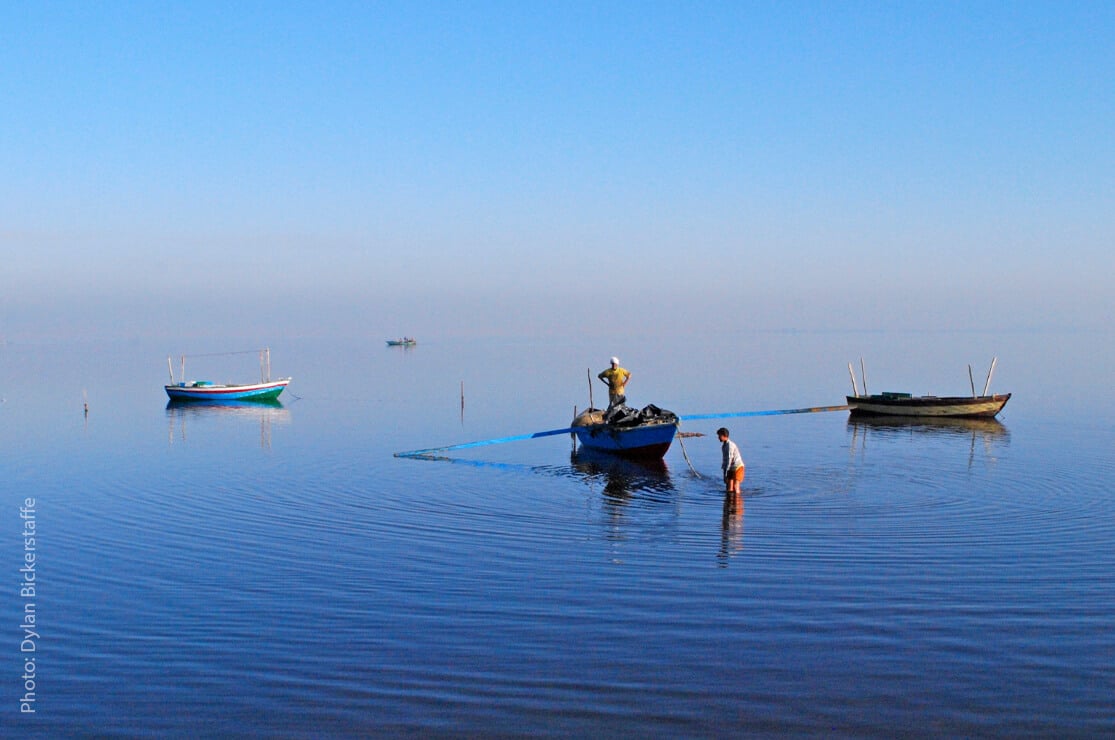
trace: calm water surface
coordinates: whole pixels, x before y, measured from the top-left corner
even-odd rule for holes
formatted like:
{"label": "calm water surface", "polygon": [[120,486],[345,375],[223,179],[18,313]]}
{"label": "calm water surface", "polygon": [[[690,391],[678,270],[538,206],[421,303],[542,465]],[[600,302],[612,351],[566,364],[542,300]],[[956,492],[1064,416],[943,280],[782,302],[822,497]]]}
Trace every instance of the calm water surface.
{"label": "calm water surface", "polygon": [[[100,733],[130,735],[580,734],[713,736],[738,734],[1083,736],[1115,733],[1115,584],[1112,393],[1094,348],[1112,345],[1108,335],[861,335],[764,334],[731,340],[629,338],[619,347],[585,341],[431,340],[411,349],[387,349],[379,339],[273,341],[272,367],[295,378],[279,406],[168,408],[163,391],[166,352],[242,349],[228,341],[170,348],[146,341],[81,347],[11,343],[0,349],[0,553],[9,574],[0,604],[6,635],[1,717],[5,735]],[[852,423],[844,412],[690,422],[662,466],[644,466],[576,453],[566,435],[449,453],[440,461],[395,458],[394,452],[564,427],[588,402],[589,380],[617,352],[633,372],[630,401],[695,414],[839,404],[850,387],[846,364],[865,355],[870,389],[965,394],[969,361],[981,388],[992,353],[1000,357],[991,389],[1015,394],[998,422],[916,425]],[[741,500],[724,499],[714,429],[729,425],[749,466]],[[21,594],[26,537],[20,506],[34,498],[35,594]],[[255,359],[214,359],[197,377],[252,377]],[[35,714],[21,713],[27,661],[33,661]],[[34,615],[34,651],[22,650],[28,613]]]}

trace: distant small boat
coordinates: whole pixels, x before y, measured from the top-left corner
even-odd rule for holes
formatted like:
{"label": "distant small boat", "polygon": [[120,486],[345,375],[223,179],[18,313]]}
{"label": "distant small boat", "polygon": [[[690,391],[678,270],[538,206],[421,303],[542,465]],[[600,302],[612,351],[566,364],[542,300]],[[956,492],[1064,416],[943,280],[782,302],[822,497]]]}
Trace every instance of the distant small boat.
{"label": "distant small boat", "polygon": [[[259,351],[261,380],[257,383],[234,384],[230,383],[216,383],[204,380],[185,381],[185,355],[181,356],[180,381],[175,380],[173,365],[170,356],[168,360],[171,383],[163,387],[171,401],[274,401],[293,379],[289,377],[274,380],[270,379],[270,349],[266,348]],[[246,352],[232,352],[207,355],[196,355],[193,357],[245,354]]]}
{"label": "distant small boat", "polygon": [[386,344],[389,346],[414,346],[417,344],[417,340],[413,338],[405,337],[404,338],[391,340],[386,340]]}
{"label": "distant small boat", "polygon": [[578,415],[571,424],[574,434],[584,447],[636,460],[661,459],[668,450],[676,434],[679,422],[677,414],[649,405],[640,411],[624,407],[616,408],[610,413],[596,409],[588,409]]}
{"label": "distant small boat", "polygon": [[985,396],[960,397],[914,396],[908,393],[885,392],[881,394],[849,396],[845,397],[852,416],[877,416],[983,418],[995,417],[1011,397],[1010,393]]}

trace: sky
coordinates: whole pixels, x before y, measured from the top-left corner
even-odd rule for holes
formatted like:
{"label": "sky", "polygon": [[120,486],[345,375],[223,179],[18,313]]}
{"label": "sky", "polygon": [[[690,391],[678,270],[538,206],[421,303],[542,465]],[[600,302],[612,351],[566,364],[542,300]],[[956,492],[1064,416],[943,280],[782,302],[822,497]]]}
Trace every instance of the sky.
{"label": "sky", "polygon": [[238,330],[250,335],[489,336],[772,330],[1105,329],[1112,321],[1115,244],[1115,7],[1111,2],[195,2],[121,2],[0,2],[0,339],[157,336]]}

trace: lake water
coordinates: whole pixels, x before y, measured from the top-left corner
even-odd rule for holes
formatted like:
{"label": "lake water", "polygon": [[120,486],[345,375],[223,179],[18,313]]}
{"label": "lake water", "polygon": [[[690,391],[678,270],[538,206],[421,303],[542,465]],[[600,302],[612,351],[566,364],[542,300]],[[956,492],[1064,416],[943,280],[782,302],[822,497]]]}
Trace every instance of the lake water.
{"label": "lake water", "polygon": [[[385,348],[381,338],[273,340],[273,374],[295,377],[279,406],[167,408],[165,353],[243,349],[230,340],[183,348],[144,340],[104,344],[9,343],[0,350],[0,555],[8,576],[0,600],[3,735],[453,735],[711,736],[766,733],[825,736],[1091,736],[1115,733],[1115,496],[1115,431],[1107,333],[767,334],[723,338],[626,336],[621,344],[590,340],[428,339],[411,349]],[[851,423],[846,412],[689,422],[661,466],[643,466],[575,453],[566,435],[451,452],[436,461],[397,458],[392,453],[563,427],[588,403],[589,381],[615,353],[633,373],[628,400],[688,415],[840,404],[851,386],[847,365],[864,357],[870,391],[969,393],[968,362],[980,390],[993,354],[999,357],[991,390],[1015,394],[996,423],[919,426]],[[733,502],[722,493],[715,428],[728,425],[748,464],[742,499]],[[248,379],[257,371],[254,356],[191,360],[191,377]],[[28,548],[33,548],[33,595],[28,589]]]}

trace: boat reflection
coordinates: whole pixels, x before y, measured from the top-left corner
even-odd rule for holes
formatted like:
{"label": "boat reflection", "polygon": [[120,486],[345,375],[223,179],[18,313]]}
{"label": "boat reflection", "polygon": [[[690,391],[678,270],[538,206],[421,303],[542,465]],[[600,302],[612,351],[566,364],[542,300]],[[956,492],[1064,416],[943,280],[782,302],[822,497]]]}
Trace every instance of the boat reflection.
{"label": "boat reflection", "polygon": [[622,503],[641,493],[660,494],[673,492],[674,488],[667,465],[663,459],[645,460],[629,460],[610,454],[582,447],[570,453],[570,462],[575,475],[591,483],[599,481],[603,482],[603,494],[614,503]]}
{"label": "boat reflection", "polygon": [[953,441],[959,442],[965,440],[969,442],[969,468],[975,459],[977,447],[982,447],[989,459],[993,458],[993,448],[1009,445],[1010,431],[996,418],[949,418],[897,417],[850,417],[846,426],[851,433],[850,450],[854,456],[858,450],[865,450],[870,440],[885,441],[907,439]]}
{"label": "boat reflection", "polygon": [[625,556],[624,544],[632,538],[661,537],[672,540],[677,536],[680,500],[666,464],[662,459],[648,460],[629,460],[608,453],[582,447],[570,453],[570,471],[575,478],[586,483],[590,491],[600,490],[601,523],[605,539],[613,544],[612,559],[616,564],[624,562]]}
{"label": "boat reflection", "polygon": [[953,418],[909,417],[892,416],[888,417],[849,417],[847,424],[854,436],[873,434],[879,434],[884,436],[915,435],[965,437],[980,438],[987,441],[1009,440],[1009,431],[997,418]]}
{"label": "boat reflection", "polygon": [[187,422],[204,424],[219,419],[230,419],[258,421],[260,430],[260,443],[262,448],[269,448],[271,444],[271,425],[275,423],[284,424],[290,422],[290,412],[278,399],[253,401],[245,400],[207,401],[195,401],[169,400],[165,409],[169,424],[168,435],[168,443],[173,445],[175,438],[175,429],[177,425],[177,436],[184,444],[187,440]]}

